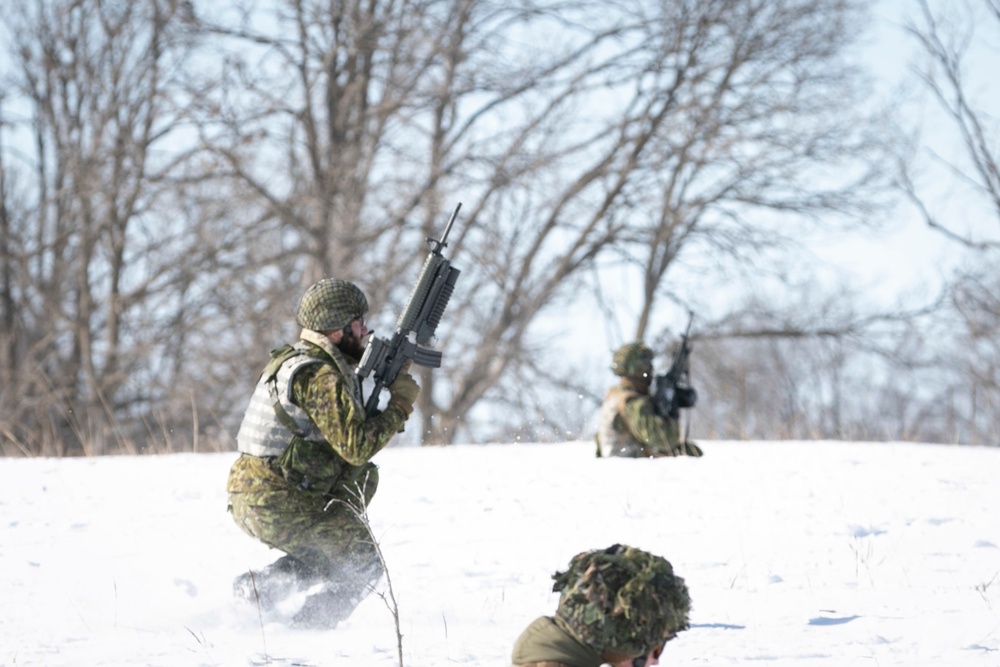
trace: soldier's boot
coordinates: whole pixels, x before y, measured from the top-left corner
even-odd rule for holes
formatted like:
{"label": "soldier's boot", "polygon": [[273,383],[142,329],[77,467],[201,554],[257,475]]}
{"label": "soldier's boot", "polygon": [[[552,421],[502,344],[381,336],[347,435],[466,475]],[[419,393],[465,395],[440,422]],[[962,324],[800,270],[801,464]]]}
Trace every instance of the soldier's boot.
{"label": "soldier's boot", "polygon": [[360,590],[346,591],[339,588],[328,588],[309,595],[300,609],[292,619],[292,625],[297,628],[310,629],[333,629],[342,621],[349,617],[354,610],[360,603],[363,597]]}
{"label": "soldier's boot", "polygon": [[332,573],[322,589],[309,595],[300,609],[292,619],[292,626],[309,629],[331,629],[350,616],[363,599],[371,592],[384,573],[380,560],[374,559],[366,563],[343,567]]}
{"label": "soldier's boot", "polygon": [[256,571],[249,571],[242,573],[234,579],[234,594],[237,598],[244,599],[255,605],[259,605],[262,610],[269,610],[282,600],[299,591],[307,589],[319,581],[315,572],[293,557],[284,555],[266,568]]}
{"label": "soldier's boot", "polygon": [[701,448],[695,443],[691,441],[686,441],[688,442],[682,443],[683,451],[687,456],[698,457],[703,456],[703,452]]}

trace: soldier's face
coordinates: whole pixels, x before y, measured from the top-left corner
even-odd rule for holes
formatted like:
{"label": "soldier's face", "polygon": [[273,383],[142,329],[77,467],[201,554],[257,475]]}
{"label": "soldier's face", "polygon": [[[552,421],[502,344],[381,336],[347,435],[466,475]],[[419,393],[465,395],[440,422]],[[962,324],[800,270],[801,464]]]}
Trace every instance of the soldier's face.
{"label": "soldier's face", "polygon": [[635,388],[641,391],[645,391],[650,388],[652,381],[652,368],[649,373],[645,372],[639,373],[628,378],[632,383]]}
{"label": "soldier's face", "polygon": [[353,337],[360,339],[365,337],[369,332],[365,319],[363,316],[353,320],[350,326]]}
{"label": "soldier's face", "polygon": [[663,652],[664,645],[661,645],[650,650],[646,656],[641,656],[634,659],[630,662],[630,667],[650,667],[659,664],[659,658]]}
{"label": "soldier's face", "polygon": [[366,346],[369,330],[366,325],[364,318],[360,317],[352,321],[350,325],[344,329],[344,335],[338,345],[339,349],[347,355],[356,359],[360,359],[364,352]]}

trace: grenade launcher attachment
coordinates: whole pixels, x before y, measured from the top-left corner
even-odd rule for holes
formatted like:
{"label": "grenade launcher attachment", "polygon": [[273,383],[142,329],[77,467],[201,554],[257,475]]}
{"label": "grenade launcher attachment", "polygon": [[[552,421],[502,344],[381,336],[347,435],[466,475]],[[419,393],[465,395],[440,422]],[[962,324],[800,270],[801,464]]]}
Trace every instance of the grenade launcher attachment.
{"label": "grenade launcher attachment", "polygon": [[399,374],[410,361],[426,368],[440,368],[442,358],[441,352],[425,347],[431,340],[453,292],[460,271],[452,266],[440,252],[447,246],[447,238],[461,208],[460,202],[455,209],[440,239],[427,238],[430,250],[417,281],[397,322],[396,330],[390,340],[371,336],[355,374],[363,381],[370,373],[373,377],[374,387],[365,404],[366,415],[371,416],[377,412],[380,394],[383,389],[391,385]]}

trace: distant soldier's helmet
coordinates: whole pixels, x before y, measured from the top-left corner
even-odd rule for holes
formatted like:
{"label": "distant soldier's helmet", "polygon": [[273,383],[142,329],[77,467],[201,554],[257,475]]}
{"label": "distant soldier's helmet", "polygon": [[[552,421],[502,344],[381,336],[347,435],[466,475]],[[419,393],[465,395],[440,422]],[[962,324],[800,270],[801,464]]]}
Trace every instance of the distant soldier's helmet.
{"label": "distant soldier's helmet", "polygon": [[691,601],[684,580],[674,574],[671,564],[663,558],[635,548],[617,544],[606,549],[580,553],[573,558],[567,571],[555,573],[553,591],[561,593],[557,614],[578,638],[610,661],[619,661],[644,655],[689,627],[688,617]]}
{"label": "distant soldier's helmet", "polygon": [[297,323],[304,328],[322,332],[344,328],[354,320],[363,316],[369,310],[366,298],[359,288],[352,283],[342,280],[327,278],[315,283],[308,288],[299,301],[296,318]]}
{"label": "distant soldier's helmet", "polygon": [[652,361],[655,354],[641,342],[633,342],[623,346],[614,353],[611,369],[617,376],[632,377],[650,376],[653,370]]}

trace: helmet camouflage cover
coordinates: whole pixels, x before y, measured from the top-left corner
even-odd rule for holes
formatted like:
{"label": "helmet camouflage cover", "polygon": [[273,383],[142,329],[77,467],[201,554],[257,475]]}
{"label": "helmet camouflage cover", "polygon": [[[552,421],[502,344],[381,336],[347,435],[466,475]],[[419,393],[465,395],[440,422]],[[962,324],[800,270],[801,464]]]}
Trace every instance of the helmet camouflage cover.
{"label": "helmet camouflage cover", "polygon": [[606,549],[586,552],[575,555],[567,571],[555,573],[553,591],[561,593],[557,613],[581,640],[600,653],[610,653],[628,657],[639,657],[689,627],[688,615],[691,602],[684,580],[674,575],[671,564],[663,558],[635,548],[616,544]]}
{"label": "helmet camouflage cover", "polygon": [[614,353],[611,369],[617,376],[634,377],[652,374],[652,362],[654,355],[653,351],[641,342],[633,342],[623,346]]}
{"label": "helmet camouflage cover", "polygon": [[354,320],[364,315],[368,309],[368,304],[365,296],[357,286],[347,281],[329,278],[325,278],[315,283],[308,288],[299,301],[296,318],[297,323],[304,328],[322,332],[344,328]]}

